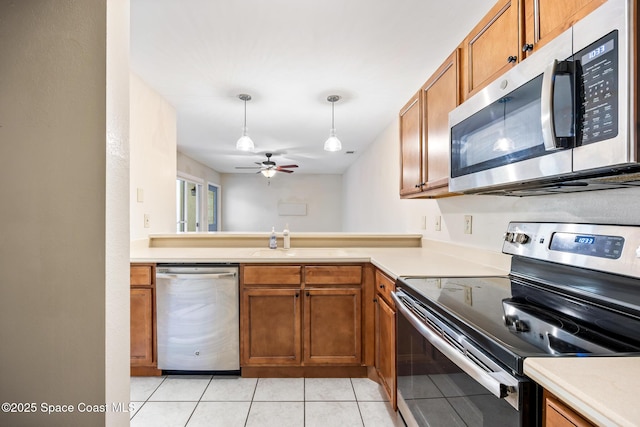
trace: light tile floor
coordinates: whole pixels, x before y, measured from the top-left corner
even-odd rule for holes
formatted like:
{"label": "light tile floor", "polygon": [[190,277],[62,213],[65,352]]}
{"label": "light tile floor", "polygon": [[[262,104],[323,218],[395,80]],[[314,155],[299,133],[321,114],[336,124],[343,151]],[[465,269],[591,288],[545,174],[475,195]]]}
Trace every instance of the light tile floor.
{"label": "light tile floor", "polygon": [[247,427],[317,427],[345,427],[354,426],[377,427],[405,427],[402,418],[392,410],[380,386],[367,378],[292,378],[265,378],[259,379],[217,376],[165,376],[161,377],[131,377],[131,399],[135,408],[131,415],[131,427],[198,427],[202,426]]}

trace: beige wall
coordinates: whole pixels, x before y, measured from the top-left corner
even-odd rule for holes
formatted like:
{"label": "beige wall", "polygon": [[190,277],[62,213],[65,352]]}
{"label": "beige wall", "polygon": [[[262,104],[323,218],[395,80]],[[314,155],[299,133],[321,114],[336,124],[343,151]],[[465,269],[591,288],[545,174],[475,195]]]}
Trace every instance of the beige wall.
{"label": "beige wall", "polygon": [[[222,174],[222,231],[239,231],[270,232],[273,226],[280,233],[288,222],[292,234],[298,231],[317,232],[331,231],[332,232],[341,231],[342,203],[342,179],[341,175],[285,174],[278,174],[269,181],[260,174],[251,173],[247,174]],[[307,204],[307,216],[280,216],[278,209],[278,203],[297,204]]]}
{"label": "beige wall", "polygon": [[[176,121],[175,109],[163,98],[136,75],[132,73],[130,87],[131,100],[130,123],[131,146],[130,211],[131,229],[130,234],[132,240],[147,238],[149,234],[175,232],[176,228],[176,166],[177,162]],[[149,214],[150,227],[144,228],[144,214]],[[142,189],[142,202],[137,201],[138,189]]]}
{"label": "beige wall", "polygon": [[[399,181],[399,160],[398,119],[387,128],[343,175],[343,231],[377,231],[422,233],[426,238],[442,241],[452,241],[466,245],[500,251],[502,246],[502,236],[510,221],[557,221],[603,223],[640,224],[640,217],[637,213],[640,203],[640,189],[617,190],[519,198],[494,196],[467,195],[433,200],[401,200],[398,195]],[[473,231],[471,235],[464,234],[464,217],[467,213],[473,216]],[[441,217],[442,231],[435,231],[434,223],[437,216]],[[426,218],[426,229],[421,227]]]}
{"label": "beige wall", "polygon": [[[105,424],[105,413],[74,413],[48,415],[40,411],[41,403],[77,405],[82,402],[104,404],[107,398],[128,401],[128,378],[122,369],[128,358],[128,334],[121,329],[128,320],[127,264],[128,246],[125,224],[127,211],[128,113],[120,110],[126,103],[126,59],[121,54],[118,61],[107,67],[107,49],[127,49],[128,19],[128,1],[109,1],[110,30],[125,32],[107,39],[107,1],[0,1],[0,160],[2,178],[0,184],[0,402],[35,402],[37,413],[23,414],[0,413],[0,425],[23,426],[99,426]],[[108,304],[121,304],[113,316],[106,313]],[[110,425],[127,425],[125,417],[116,418]],[[107,83],[115,92],[107,97]]]}

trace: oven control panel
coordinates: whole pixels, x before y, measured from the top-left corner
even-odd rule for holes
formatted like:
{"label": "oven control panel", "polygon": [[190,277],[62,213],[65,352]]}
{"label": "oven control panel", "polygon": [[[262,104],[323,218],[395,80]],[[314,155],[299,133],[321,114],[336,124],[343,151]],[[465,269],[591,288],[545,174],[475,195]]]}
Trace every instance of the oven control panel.
{"label": "oven control panel", "polygon": [[503,247],[503,253],[582,267],[640,278],[640,265],[636,251],[640,244],[640,226],[604,225],[596,224],[552,223],[537,223],[511,222],[504,236]]}

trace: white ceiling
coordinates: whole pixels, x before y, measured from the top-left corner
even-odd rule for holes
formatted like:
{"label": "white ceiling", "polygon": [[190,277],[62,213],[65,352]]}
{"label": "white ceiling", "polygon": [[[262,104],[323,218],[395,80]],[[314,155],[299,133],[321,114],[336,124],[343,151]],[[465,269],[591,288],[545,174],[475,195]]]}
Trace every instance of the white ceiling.
{"label": "white ceiling", "polygon": [[[279,164],[298,163],[297,173],[343,173],[357,157],[395,118],[401,108],[492,6],[494,0],[131,0],[131,64],[133,71],[164,97],[177,110],[178,150],[221,173],[252,172],[235,168],[264,160],[264,152],[276,153],[273,159]],[[340,153],[323,152],[323,144],[328,136],[331,123],[331,104],[325,99],[335,93],[343,98],[335,104],[335,127],[344,147]],[[251,153],[235,151],[235,144],[242,131],[244,104],[236,96],[241,93],[250,94],[253,99],[247,103],[247,124],[256,149]]]}

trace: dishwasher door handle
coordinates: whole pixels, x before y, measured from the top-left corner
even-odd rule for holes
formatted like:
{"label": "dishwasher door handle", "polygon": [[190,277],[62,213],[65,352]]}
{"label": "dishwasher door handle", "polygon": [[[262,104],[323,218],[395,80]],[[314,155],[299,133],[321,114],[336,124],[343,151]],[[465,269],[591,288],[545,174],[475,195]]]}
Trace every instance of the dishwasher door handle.
{"label": "dishwasher door handle", "polygon": [[236,277],[237,273],[235,272],[227,272],[223,273],[195,273],[191,274],[165,273],[157,273],[156,276],[157,278],[180,279],[195,279],[199,280],[204,279],[210,279],[231,278]]}

